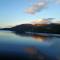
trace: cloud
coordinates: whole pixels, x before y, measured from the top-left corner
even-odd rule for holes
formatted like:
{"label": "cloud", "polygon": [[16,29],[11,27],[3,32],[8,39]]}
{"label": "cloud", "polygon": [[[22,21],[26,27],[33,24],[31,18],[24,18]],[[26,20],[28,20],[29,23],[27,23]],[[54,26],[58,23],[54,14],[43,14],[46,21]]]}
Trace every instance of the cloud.
{"label": "cloud", "polygon": [[[30,14],[34,14],[41,11],[47,7],[49,3],[50,3],[54,4],[52,3],[59,4],[60,4],[60,0],[36,0],[36,3],[33,3],[31,7],[28,7],[25,11],[25,12]],[[32,2],[34,0],[27,0]]]}
{"label": "cloud", "polygon": [[47,18],[45,19],[41,19],[32,21],[33,24],[49,24],[53,22],[51,21],[55,19],[53,18]]}
{"label": "cloud", "polygon": [[46,8],[47,4],[47,2],[45,1],[40,1],[36,3],[35,3],[30,7],[25,10],[25,12],[31,14],[35,14],[35,13],[40,11],[45,8]]}
{"label": "cloud", "polygon": [[60,4],[60,0],[56,0],[56,3],[59,4]]}

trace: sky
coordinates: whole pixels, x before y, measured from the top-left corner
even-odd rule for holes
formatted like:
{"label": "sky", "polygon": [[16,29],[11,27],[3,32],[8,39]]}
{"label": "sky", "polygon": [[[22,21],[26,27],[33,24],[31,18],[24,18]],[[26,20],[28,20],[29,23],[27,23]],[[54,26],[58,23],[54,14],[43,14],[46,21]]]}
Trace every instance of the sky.
{"label": "sky", "polygon": [[32,21],[42,19],[42,20],[52,18],[56,19],[53,21],[59,21],[60,23],[59,18],[60,20],[60,0],[0,0],[0,27],[10,27],[16,25],[23,24],[24,23],[28,23]]}

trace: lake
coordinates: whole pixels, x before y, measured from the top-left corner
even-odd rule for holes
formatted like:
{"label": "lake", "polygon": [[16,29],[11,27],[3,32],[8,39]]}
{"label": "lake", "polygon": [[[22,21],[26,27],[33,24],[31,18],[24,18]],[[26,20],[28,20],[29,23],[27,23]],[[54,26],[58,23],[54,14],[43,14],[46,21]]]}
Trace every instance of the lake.
{"label": "lake", "polygon": [[47,35],[47,36],[43,34],[37,35],[39,34],[20,34],[10,31],[0,31],[0,53],[3,53],[1,52],[6,53],[15,53],[13,54],[17,53],[15,54],[21,54],[21,55],[25,54],[26,55],[30,54],[31,55],[36,53],[37,51],[37,55],[43,56],[43,59],[45,55],[47,58],[46,60],[50,59],[51,60],[60,60],[60,36],[56,35],[57,36],[53,35]]}

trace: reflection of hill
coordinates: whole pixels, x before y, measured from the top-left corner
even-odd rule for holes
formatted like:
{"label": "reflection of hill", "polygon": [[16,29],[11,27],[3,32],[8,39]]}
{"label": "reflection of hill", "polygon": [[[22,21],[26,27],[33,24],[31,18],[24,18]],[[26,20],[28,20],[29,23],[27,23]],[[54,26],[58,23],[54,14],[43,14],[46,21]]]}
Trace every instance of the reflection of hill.
{"label": "reflection of hill", "polygon": [[46,57],[49,57],[40,52],[41,51],[34,47],[27,47],[29,48],[25,48],[25,51],[30,54],[31,54],[30,59],[32,58],[34,60],[44,60],[49,59]]}
{"label": "reflection of hill", "polygon": [[28,33],[22,33],[14,32],[15,34],[23,37],[31,37],[36,40],[39,41],[43,41],[47,39],[49,37],[47,36],[41,35]]}
{"label": "reflection of hill", "polygon": [[47,35],[41,34],[36,34],[28,33],[24,33],[14,32],[15,34],[23,37],[31,37],[35,40],[41,42],[47,41],[49,37],[50,38],[56,37],[60,38],[60,36],[56,36],[51,34],[50,35],[46,34]]}
{"label": "reflection of hill", "polygon": [[47,36],[41,35],[28,33],[20,33],[14,32],[15,34],[20,36],[27,37],[31,37],[35,40],[40,41],[44,41],[49,37]]}

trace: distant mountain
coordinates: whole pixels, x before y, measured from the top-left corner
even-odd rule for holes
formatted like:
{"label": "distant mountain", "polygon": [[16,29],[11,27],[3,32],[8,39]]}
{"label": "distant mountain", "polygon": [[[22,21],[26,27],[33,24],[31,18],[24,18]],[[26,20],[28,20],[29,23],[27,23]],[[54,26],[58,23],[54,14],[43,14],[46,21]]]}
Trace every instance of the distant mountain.
{"label": "distant mountain", "polygon": [[14,31],[20,33],[30,32],[39,33],[47,33],[60,34],[60,24],[50,23],[52,24],[23,24],[19,25],[9,28],[4,28],[0,30],[9,30]]}

